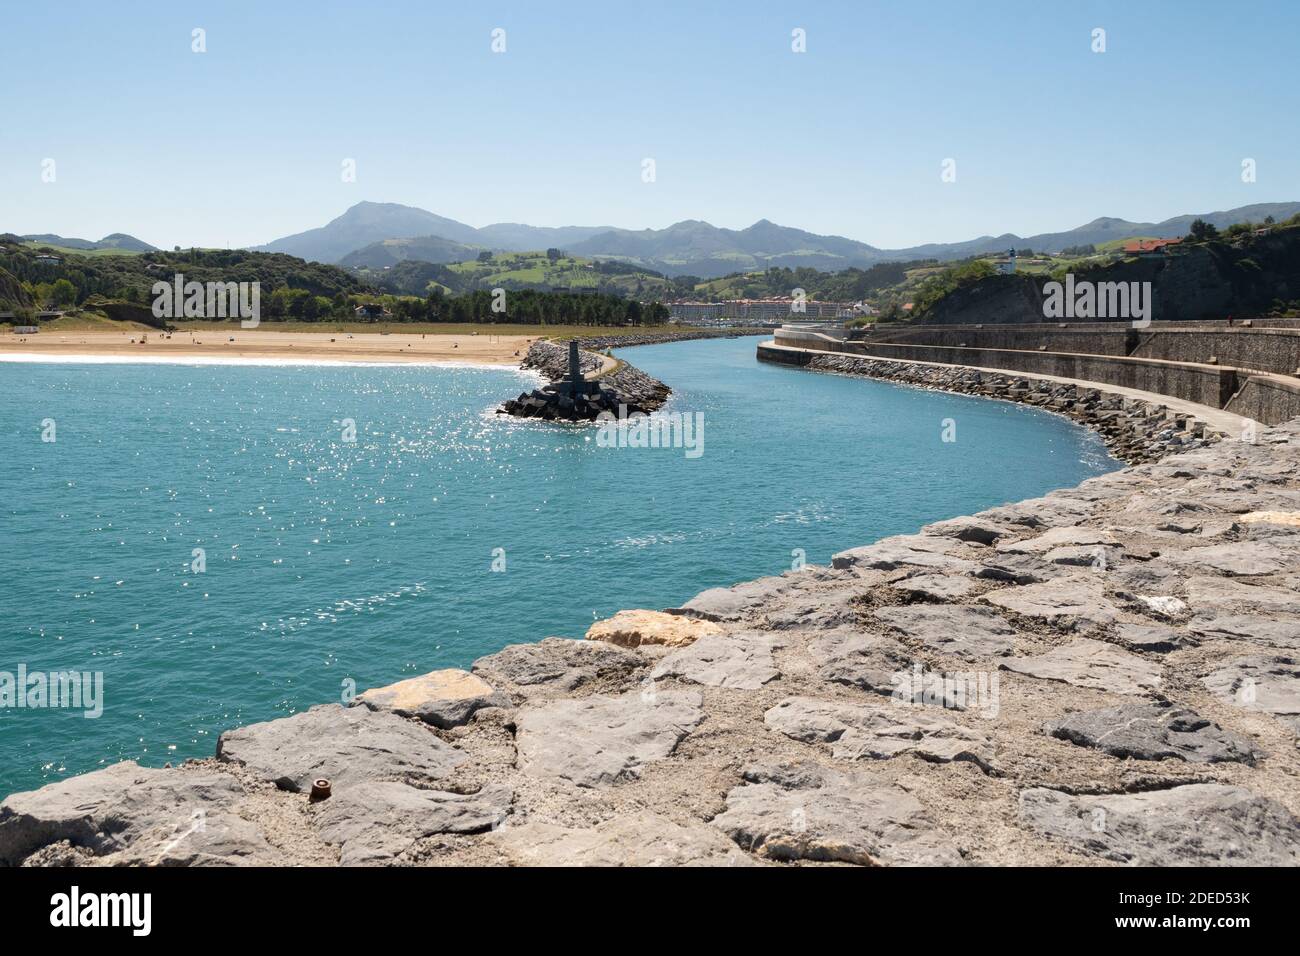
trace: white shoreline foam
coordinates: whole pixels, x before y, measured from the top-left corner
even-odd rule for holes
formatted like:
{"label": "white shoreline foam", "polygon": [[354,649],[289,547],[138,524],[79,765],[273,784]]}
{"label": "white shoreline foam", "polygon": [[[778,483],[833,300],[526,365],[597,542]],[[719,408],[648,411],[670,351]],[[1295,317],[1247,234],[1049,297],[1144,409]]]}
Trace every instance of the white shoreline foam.
{"label": "white shoreline foam", "polygon": [[444,360],[378,361],[311,358],[199,356],[118,355],[31,353],[0,353],[0,362],[108,365],[156,365],[265,366],[278,367],[301,366],[374,367],[401,367],[406,366],[466,369],[520,371],[517,365]]}

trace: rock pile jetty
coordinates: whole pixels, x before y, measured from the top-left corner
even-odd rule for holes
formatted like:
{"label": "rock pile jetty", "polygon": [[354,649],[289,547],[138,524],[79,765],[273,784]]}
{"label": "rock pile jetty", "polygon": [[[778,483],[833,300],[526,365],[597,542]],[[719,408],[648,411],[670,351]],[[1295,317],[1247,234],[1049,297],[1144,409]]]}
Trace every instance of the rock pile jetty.
{"label": "rock pile jetty", "polygon": [[[630,365],[590,351],[578,349],[575,357],[570,352],[578,347],[575,342],[564,346],[544,340],[533,342],[521,364],[522,368],[536,370],[549,380],[549,384],[504,402],[497,413],[552,421],[594,421],[602,412],[614,415],[648,414],[663,406],[672,392],[668,386]],[[571,362],[581,374],[576,382],[571,370]]]}
{"label": "rock pile jetty", "polygon": [[[1180,451],[1036,498],[946,520],[834,555],[831,563],[700,593],[673,609],[624,612],[583,634],[506,647],[461,671],[439,672],[221,734],[214,757],[162,770],[124,762],[0,802],[0,864],[745,865],[1300,865],[1300,440],[1300,420],[1258,432],[1255,443],[1227,440]],[[328,799],[310,797],[321,778],[330,780]]]}
{"label": "rock pile jetty", "polygon": [[1037,406],[1063,415],[1098,432],[1113,454],[1131,465],[1158,460],[1170,452],[1195,449],[1222,439],[1223,435],[1194,416],[1155,401],[1121,396],[1096,388],[957,366],[942,366],[833,354],[816,354],[805,367],[811,370],[863,376],[929,389],[1000,399]]}

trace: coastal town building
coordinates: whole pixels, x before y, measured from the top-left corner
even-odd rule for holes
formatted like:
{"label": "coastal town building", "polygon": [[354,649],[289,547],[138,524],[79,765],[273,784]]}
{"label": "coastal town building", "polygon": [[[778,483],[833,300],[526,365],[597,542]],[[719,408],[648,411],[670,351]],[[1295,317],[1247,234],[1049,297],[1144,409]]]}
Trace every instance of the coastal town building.
{"label": "coastal town building", "polygon": [[357,319],[371,321],[377,321],[382,319],[391,317],[392,313],[379,303],[369,303],[358,305],[354,310],[354,314]]}
{"label": "coastal town building", "polygon": [[1183,241],[1177,237],[1167,239],[1139,239],[1126,243],[1122,248],[1122,252],[1127,255],[1136,255],[1140,257],[1149,257],[1163,255],[1168,248],[1179,244]]}
{"label": "coastal town building", "polygon": [[686,324],[704,326],[721,324],[724,312],[722,303],[684,301],[667,303],[671,320]]}

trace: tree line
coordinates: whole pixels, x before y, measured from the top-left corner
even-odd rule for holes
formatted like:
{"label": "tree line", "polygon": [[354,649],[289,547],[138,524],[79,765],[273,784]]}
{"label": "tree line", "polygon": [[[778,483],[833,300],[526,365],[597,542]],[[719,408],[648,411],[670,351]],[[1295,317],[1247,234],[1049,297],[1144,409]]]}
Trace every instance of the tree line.
{"label": "tree line", "polygon": [[[197,250],[147,253],[139,255],[84,256],[59,253],[60,262],[37,260],[38,251],[23,245],[16,235],[0,236],[0,267],[14,277],[40,305],[78,306],[92,296],[145,305],[152,301],[152,287],[156,282],[169,280],[178,272],[197,282],[259,282],[264,290],[287,288],[325,297],[366,291],[366,285],[342,269],[277,253],[258,253],[241,250]],[[71,297],[63,283],[72,286]]]}
{"label": "tree line", "polygon": [[644,303],[614,295],[597,293],[527,290],[477,290],[455,296],[447,296],[439,289],[422,298],[401,298],[394,301],[391,310],[395,321],[500,324],[608,326],[627,325],[639,326],[666,324],[670,311],[660,302]]}
{"label": "tree line", "polygon": [[669,318],[669,310],[660,303],[644,303],[610,294],[528,290],[479,290],[450,296],[438,288],[426,296],[358,295],[314,296],[305,290],[280,287],[262,300],[262,318],[272,321],[322,322],[327,321],[379,321],[427,323],[561,325],[606,326],[665,324]]}

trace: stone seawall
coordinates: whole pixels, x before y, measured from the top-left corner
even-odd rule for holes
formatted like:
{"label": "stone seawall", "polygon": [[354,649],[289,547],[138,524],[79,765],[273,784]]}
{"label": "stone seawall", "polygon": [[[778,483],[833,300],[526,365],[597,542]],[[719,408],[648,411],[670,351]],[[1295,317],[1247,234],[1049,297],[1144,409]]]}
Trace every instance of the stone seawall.
{"label": "stone seawall", "polygon": [[1225,407],[1225,410],[1263,422],[1284,422],[1300,408],[1300,380],[1290,376],[1268,375],[1259,374],[1250,376]]}
{"label": "stone seawall", "polygon": [[906,345],[872,343],[864,349],[871,357],[982,367],[1071,378],[1157,393],[1221,409],[1237,390],[1236,370],[1212,365],[1090,354]]}
{"label": "stone seawall", "polygon": [[1179,361],[1204,362],[1214,359],[1219,364],[1246,370],[1254,370],[1292,376],[1300,366],[1300,329],[1241,328],[1175,331],[1154,327],[1145,330],[1132,354],[1137,357],[1152,357]]}
{"label": "stone seawall", "polygon": [[1127,323],[1042,323],[1011,325],[927,325],[884,327],[869,334],[870,344],[933,346],[1124,356],[1180,362],[1216,364],[1239,369],[1294,376],[1300,366],[1300,329],[1263,327],[1257,321],[1251,326],[1217,324],[1213,327],[1193,327],[1172,323],[1155,323],[1143,329],[1131,328]]}
{"label": "stone seawall", "polygon": [[1055,323],[1039,322],[1034,324],[967,326],[914,325],[883,328],[870,331],[868,341],[890,344],[1028,350],[1044,349],[1055,352],[1075,352],[1106,355],[1128,355],[1138,343],[1137,331],[1126,327],[1092,328],[1061,327]]}
{"label": "stone seawall", "polygon": [[[1259,431],[1254,444],[1225,439],[1034,498],[943,521],[835,555],[832,563],[702,592],[675,609],[624,612],[579,634],[508,647],[460,671],[441,671],[220,735],[214,757],[161,770],[124,762],[0,802],[0,865],[353,865],[714,864],[1295,866],[1300,863],[1300,596],[1300,421]],[[329,779],[330,797],[312,800],[313,781]]]}
{"label": "stone seawall", "polygon": [[[875,341],[841,341],[813,333],[782,330],[776,331],[775,342],[801,349],[846,353],[870,358],[1002,369],[1007,371],[1084,380],[1107,386],[1152,392],[1218,409],[1229,408],[1235,414],[1275,425],[1300,415],[1300,379],[1205,362],[1174,361],[1134,355],[1047,351],[1045,345],[1035,350],[974,347],[970,345],[928,345]],[[962,330],[962,342],[977,341],[978,329]],[[1047,333],[1033,332],[1031,340],[1043,338]],[[1112,348],[1119,338],[1109,340]]]}

